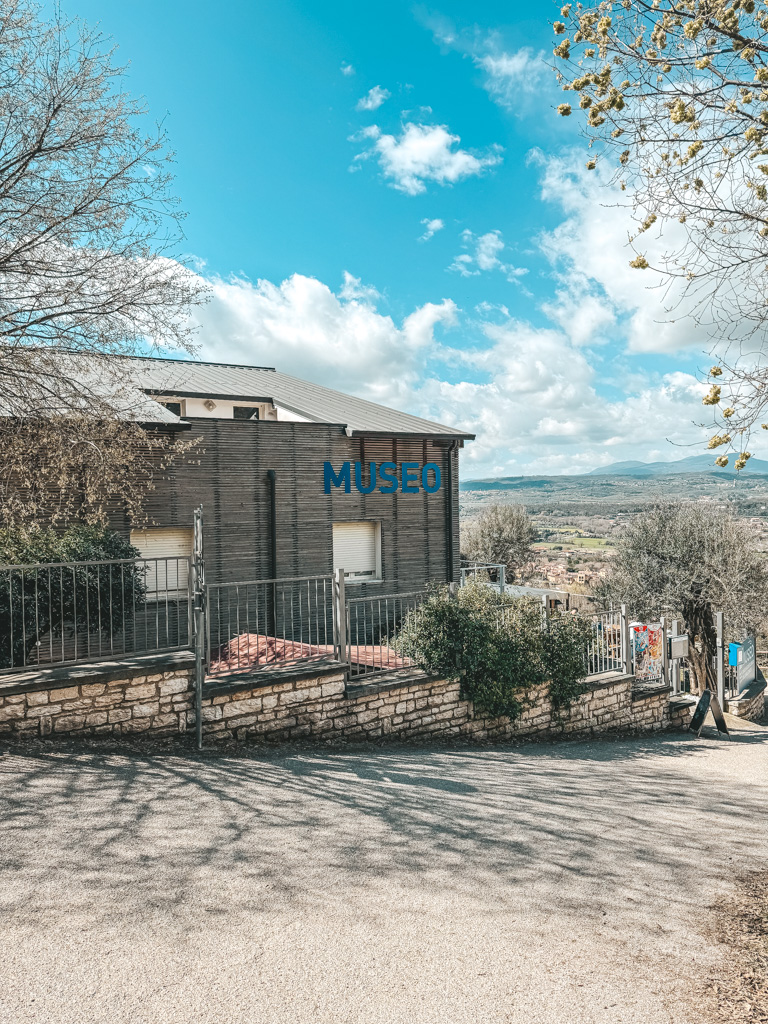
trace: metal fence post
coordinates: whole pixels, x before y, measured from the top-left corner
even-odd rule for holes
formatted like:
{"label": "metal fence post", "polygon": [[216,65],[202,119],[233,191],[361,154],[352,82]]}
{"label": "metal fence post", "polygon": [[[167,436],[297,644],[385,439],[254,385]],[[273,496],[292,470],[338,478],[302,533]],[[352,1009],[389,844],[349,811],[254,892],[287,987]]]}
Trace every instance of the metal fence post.
{"label": "metal fence post", "polygon": [[662,615],[660,619],[662,646],[662,681],[665,686],[670,686],[670,667],[668,645],[668,618]]}
{"label": "metal fence post", "polygon": [[724,666],[724,619],[722,611],[715,614],[715,623],[717,632],[716,647],[716,674],[717,696],[721,708],[725,709],[725,689]]}
{"label": "metal fence post", "polygon": [[630,674],[632,670],[629,627],[627,613],[626,605],[622,603],[620,611],[621,656],[622,670],[623,674]]}
{"label": "metal fence post", "polygon": [[[670,663],[670,684],[672,687],[672,691],[676,694],[680,692],[680,660],[676,659]],[[671,624],[670,633],[671,638],[679,635],[680,624],[678,619],[674,619]]]}
{"label": "metal fence post", "polygon": [[500,564],[499,569],[499,577],[500,593],[503,597],[505,594],[505,566]]}
{"label": "metal fence post", "polygon": [[336,621],[337,660],[344,663],[348,663],[347,637],[346,632],[346,612],[345,581],[344,568],[337,568],[334,574],[334,606]]}
{"label": "metal fence post", "polygon": [[202,721],[202,694],[205,671],[204,663],[205,635],[205,587],[203,549],[203,520],[202,505],[194,511],[193,524],[193,554],[194,600],[195,652],[195,699],[196,721],[196,739],[198,749],[202,749],[203,736]]}

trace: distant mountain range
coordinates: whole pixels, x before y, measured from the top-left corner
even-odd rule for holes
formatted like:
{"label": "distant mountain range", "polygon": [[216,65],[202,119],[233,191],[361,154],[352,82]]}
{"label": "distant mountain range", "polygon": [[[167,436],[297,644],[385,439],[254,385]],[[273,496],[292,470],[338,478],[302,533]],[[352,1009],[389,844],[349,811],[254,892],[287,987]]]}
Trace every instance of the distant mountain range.
{"label": "distant mountain range", "polygon": [[[588,476],[614,476],[651,477],[684,474],[712,473],[723,476],[736,474],[734,466],[736,456],[730,455],[728,466],[723,468],[714,465],[714,455],[697,455],[670,462],[658,462],[646,463],[638,461],[617,462],[591,471]],[[755,474],[768,475],[768,461],[751,458],[741,472]]]}
{"label": "distant mountain range", "polygon": [[[732,479],[737,475],[734,466],[736,456],[731,454],[728,467],[722,468],[714,464],[715,455],[702,454],[674,461],[645,463],[640,461],[625,461],[598,468],[586,474],[559,475],[554,477],[536,476],[505,477],[461,481],[460,487],[461,491],[474,490],[484,491],[495,490],[550,490],[552,486],[565,486],[569,480],[582,489],[591,478],[596,486],[600,482],[594,478],[617,478],[644,479],[686,475],[694,475],[715,480]],[[768,461],[751,457],[741,474],[753,477],[768,476]]]}

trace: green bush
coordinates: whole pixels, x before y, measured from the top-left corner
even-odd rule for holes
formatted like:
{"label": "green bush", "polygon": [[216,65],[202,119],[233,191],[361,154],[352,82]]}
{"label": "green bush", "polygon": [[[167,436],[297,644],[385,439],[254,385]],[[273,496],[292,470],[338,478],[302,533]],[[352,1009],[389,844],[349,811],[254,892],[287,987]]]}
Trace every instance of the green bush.
{"label": "green bush", "polygon": [[591,630],[589,624],[572,616],[557,616],[544,626],[541,604],[537,600],[502,597],[491,588],[482,584],[468,584],[452,596],[447,588],[436,589],[420,608],[408,615],[399,634],[398,647],[402,653],[412,658],[427,672],[460,681],[463,697],[472,701],[480,712],[491,717],[517,718],[525,707],[532,688],[548,680],[553,704],[557,708],[567,705],[578,692],[580,680],[584,679],[584,653]]}
{"label": "green bush", "polygon": [[115,532],[100,526],[77,525],[58,535],[51,529],[38,526],[0,530],[0,668],[17,667],[35,660],[35,650],[43,638],[49,635],[57,640],[77,625],[78,632],[117,632],[130,623],[136,609],[144,603],[146,592],[143,568],[129,563],[123,566],[97,565],[59,566],[55,563],[94,562],[139,558],[141,553]]}

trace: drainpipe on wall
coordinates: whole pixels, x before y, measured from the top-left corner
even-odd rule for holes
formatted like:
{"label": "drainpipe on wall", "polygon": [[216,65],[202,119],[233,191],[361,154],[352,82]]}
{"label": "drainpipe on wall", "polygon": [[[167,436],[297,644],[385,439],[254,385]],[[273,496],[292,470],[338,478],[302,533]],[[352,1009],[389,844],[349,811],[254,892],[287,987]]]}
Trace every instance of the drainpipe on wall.
{"label": "drainpipe on wall", "polygon": [[448,451],[447,480],[447,498],[448,502],[447,517],[447,541],[446,545],[447,559],[447,582],[454,582],[454,522],[453,489],[454,478],[453,465],[453,453],[458,450],[458,440],[450,444]]}
{"label": "drainpipe on wall", "polygon": [[[268,469],[267,474],[269,485],[270,519],[270,578],[274,581],[277,576],[277,544],[276,489],[276,473],[275,469]],[[276,636],[276,583],[273,582],[271,587],[270,614],[271,619],[269,632]]]}

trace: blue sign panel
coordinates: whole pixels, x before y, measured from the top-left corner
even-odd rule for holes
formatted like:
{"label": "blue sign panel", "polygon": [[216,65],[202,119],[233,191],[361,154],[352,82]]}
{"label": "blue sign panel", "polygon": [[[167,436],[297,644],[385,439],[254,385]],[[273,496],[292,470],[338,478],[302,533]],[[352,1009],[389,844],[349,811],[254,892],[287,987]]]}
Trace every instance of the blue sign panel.
{"label": "blue sign panel", "polygon": [[370,463],[364,480],[363,463],[354,462],[354,469],[349,461],[343,462],[337,473],[331,463],[326,461],[324,465],[324,492],[330,495],[332,487],[341,489],[346,493],[350,493],[353,485],[358,493],[369,494],[376,490],[382,494],[392,494],[399,490],[405,494],[418,494],[421,490],[431,495],[441,489],[441,470],[437,463],[427,463],[422,466],[416,462],[404,462],[399,467],[395,462]]}

